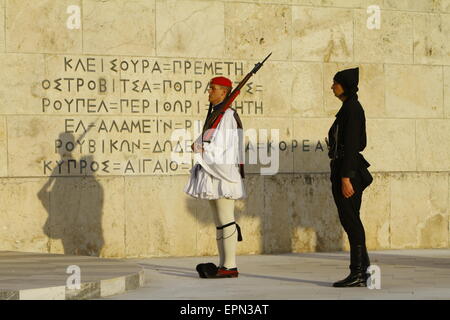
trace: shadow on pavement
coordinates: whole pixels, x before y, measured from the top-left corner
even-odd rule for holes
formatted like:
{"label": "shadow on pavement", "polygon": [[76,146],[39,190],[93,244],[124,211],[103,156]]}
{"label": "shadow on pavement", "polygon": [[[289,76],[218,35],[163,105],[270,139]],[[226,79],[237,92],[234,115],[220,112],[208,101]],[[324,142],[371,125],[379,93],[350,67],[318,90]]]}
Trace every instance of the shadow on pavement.
{"label": "shadow on pavement", "polygon": [[[157,271],[163,274],[168,275],[190,278],[199,278],[197,272],[191,272],[192,268],[184,268],[180,267],[168,266],[149,264],[145,264],[139,263],[139,265],[145,268]],[[318,281],[306,280],[294,278],[278,277],[274,276],[258,275],[245,273],[240,273],[240,277],[258,278],[261,279],[283,281],[292,282],[296,282],[314,284],[318,286],[330,287],[332,283],[328,282]]]}

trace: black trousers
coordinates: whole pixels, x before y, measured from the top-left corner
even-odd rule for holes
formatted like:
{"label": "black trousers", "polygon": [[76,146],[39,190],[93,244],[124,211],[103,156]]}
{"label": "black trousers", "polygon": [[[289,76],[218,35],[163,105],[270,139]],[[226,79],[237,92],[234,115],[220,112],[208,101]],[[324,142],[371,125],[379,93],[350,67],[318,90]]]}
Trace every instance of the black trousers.
{"label": "black trousers", "polygon": [[355,192],[352,197],[346,198],[343,196],[341,187],[342,183],[340,178],[332,171],[331,179],[333,196],[338,212],[340,221],[348,237],[351,248],[352,247],[359,245],[365,246],[365,231],[360,216],[360,211],[363,193],[361,185],[361,177],[358,172],[355,178],[350,178],[351,183]]}

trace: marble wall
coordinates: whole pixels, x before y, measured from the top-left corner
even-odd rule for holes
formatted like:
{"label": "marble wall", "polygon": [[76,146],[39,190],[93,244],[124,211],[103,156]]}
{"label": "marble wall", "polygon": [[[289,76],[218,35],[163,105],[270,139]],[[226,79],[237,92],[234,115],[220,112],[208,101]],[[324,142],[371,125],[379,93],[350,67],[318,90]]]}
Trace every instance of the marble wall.
{"label": "marble wall", "polygon": [[[139,0],[0,0],[0,220],[0,250],[9,250],[121,257],[216,255],[215,230],[208,202],[191,199],[182,192],[192,163],[175,163],[171,156],[172,149],[190,158],[189,139],[196,138],[208,107],[206,92],[209,79],[216,75],[227,76],[237,83],[255,64],[272,51],[273,55],[244,88],[233,106],[239,112],[245,129],[255,129],[257,142],[266,142],[262,130],[278,129],[280,139],[271,146],[279,152],[279,167],[276,175],[261,175],[262,161],[247,166],[246,186],[249,197],[236,203],[236,215],[245,239],[237,245],[239,254],[348,250],[348,241],[339,221],[330,190],[329,166],[324,138],[340,106],[330,88],[334,74],[340,69],[360,67],[359,98],[366,112],[368,141],[364,156],[369,160],[375,181],[365,194],[361,213],[370,250],[412,248],[449,248],[450,239],[450,0],[444,0]],[[170,141],[176,129],[186,130],[191,136],[179,141]],[[248,153],[260,149],[246,136]]]}

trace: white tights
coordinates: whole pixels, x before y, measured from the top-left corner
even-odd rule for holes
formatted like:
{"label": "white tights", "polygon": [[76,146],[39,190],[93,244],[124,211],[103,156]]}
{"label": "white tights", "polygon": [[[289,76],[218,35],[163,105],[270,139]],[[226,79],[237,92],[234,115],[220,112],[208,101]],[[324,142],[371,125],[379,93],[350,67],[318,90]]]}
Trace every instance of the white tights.
{"label": "white tights", "polygon": [[[238,234],[236,225],[234,224],[224,228],[216,230],[216,237],[219,255],[219,267],[234,268],[236,267],[236,249]],[[234,208],[235,200],[222,198],[223,199],[213,200],[209,201],[214,213],[214,219],[216,227],[219,227],[235,221],[234,212]]]}

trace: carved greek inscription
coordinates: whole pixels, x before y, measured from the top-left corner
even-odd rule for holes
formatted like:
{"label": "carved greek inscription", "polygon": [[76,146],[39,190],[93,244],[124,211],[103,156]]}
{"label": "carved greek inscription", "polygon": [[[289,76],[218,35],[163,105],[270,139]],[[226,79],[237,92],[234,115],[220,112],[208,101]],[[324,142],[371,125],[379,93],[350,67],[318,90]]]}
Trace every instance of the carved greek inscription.
{"label": "carved greek inscription", "polygon": [[[232,61],[216,61],[172,59],[97,57],[82,57],[62,56],[57,59],[58,72],[50,73],[46,79],[42,79],[41,86],[44,93],[40,101],[39,110],[42,114],[56,116],[60,133],[52,141],[54,157],[41,161],[43,175],[77,175],[100,174],[108,175],[163,174],[187,173],[193,163],[178,163],[171,160],[171,152],[191,153],[192,139],[177,142],[170,139],[173,130],[190,130],[193,136],[197,135],[209,106],[207,99],[210,77],[222,75],[231,78],[237,84],[244,74],[244,63]],[[241,95],[232,106],[242,115],[264,115],[264,104],[262,100],[263,86],[252,80],[241,91]],[[67,23],[76,28],[77,22],[77,8],[71,8],[71,15]]]}

